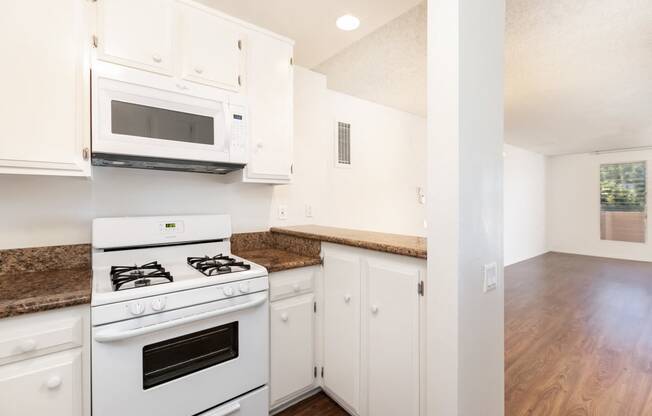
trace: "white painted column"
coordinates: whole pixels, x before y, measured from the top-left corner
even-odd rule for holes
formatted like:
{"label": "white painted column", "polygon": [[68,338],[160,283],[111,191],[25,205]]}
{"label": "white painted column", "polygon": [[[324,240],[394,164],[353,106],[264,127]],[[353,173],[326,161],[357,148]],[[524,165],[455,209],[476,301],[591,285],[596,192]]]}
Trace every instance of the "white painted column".
{"label": "white painted column", "polygon": [[[428,0],[428,271],[427,300],[427,415],[432,416],[496,416],[504,414],[504,348],[503,239],[503,60],[505,5],[503,0]],[[497,290],[483,293],[483,264],[499,263],[499,281]]]}

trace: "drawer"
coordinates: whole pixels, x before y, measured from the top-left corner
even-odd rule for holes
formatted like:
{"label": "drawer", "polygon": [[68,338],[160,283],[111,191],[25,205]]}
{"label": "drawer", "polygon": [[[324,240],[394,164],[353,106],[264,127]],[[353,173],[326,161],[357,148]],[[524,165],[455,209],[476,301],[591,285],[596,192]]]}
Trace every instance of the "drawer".
{"label": "drawer", "polygon": [[58,416],[81,416],[83,407],[81,349],[74,349],[18,362],[0,367],[0,415],[9,416],[43,415]]}
{"label": "drawer", "polygon": [[0,365],[38,356],[81,346],[83,337],[83,317],[62,318],[49,316],[46,312],[44,315],[34,315],[25,319],[0,321],[0,333],[4,334],[0,340]]}
{"label": "drawer", "polygon": [[273,301],[312,292],[313,286],[314,275],[316,267],[307,267],[272,273],[269,275],[270,287],[270,301]]}
{"label": "drawer", "polygon": [[254,416],[269,415],[269,405],[268,398],[269,392],[267,387],[263,387],[220,406],[199,414],[198,416]]}

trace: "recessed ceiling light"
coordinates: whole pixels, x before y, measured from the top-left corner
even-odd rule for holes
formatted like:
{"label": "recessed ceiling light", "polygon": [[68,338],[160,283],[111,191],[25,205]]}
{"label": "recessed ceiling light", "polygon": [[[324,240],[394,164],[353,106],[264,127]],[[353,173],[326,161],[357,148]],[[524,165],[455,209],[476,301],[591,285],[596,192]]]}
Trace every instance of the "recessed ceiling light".
{"label": "recessed ceiling light", "polygon": [[340,17],[336,20],[336,26],[340,29],[344,31],[350,31],[354,30],[358,28],[360,24],[360,20],[357,17],[347,14]]}

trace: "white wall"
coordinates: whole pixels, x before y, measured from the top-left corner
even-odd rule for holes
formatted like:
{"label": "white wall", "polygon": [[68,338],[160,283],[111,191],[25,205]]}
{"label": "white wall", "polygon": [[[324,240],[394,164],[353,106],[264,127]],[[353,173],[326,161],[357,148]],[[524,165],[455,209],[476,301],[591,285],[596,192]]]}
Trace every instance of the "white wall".
{"label": "white wall", "polygon": [[[645,261],[652,261],[652,221],[648,221],[647,240],[646,244],[611,241],[601,241],[600,236],[600,199],[599,170],[600,164],[609,163],[648,161],[648,191],[652,180],[652,150],[596,154],[583,154],[549,157],[548,161],[547,202],[547,215],[548,243],[550,250],[570,253]],[[648,192],[648,198],[652,197],[652,192]]]}
{"label": "white wall", "polygon": [[506,266],[540,255],[547,252],[546,231],[546,156],[506,144],[504,148],[505,153],[504,164],[504,261]]}
{"label": "white wall", "polygon": [[[264,230],[271,226],[310,223],[351,227],[410,234],[423,233],[424,206],[417,204],[416,186],[422,185],[425,177],[425,119],[327,90],[325,76],[300,68],[295,69],[295,178],[291,185],[276,186],[234,183],[227,178],[215,175],[109,168],[93,168],[93,180],[84,179],[32,176],[0,175],[0,215],[4,222],[0,238],[0,248],[82,243],[90,242],[90,223],[93,218],[102,216],[231,213],[234,232]],[[341,111],[354,123],[354,167],[348,171],[334,169],[333,160],[334,114]],[[277,220],[278,204],[288,205],[289,220]],[[313,205],[313,218],[305,218],[305,204]]]}
{"label": "white wall", "polygon": [[498,270],[498,286],[496,290],[483,293],[482,265],[494,262],[503,263],[503,59],[505,4],[503,0],[471,1],[429,0],[428,7],[428,217],[427,352],[427,415],[472,416],[478,415],[497,416],[504,414],[504,303],[502,267]]}

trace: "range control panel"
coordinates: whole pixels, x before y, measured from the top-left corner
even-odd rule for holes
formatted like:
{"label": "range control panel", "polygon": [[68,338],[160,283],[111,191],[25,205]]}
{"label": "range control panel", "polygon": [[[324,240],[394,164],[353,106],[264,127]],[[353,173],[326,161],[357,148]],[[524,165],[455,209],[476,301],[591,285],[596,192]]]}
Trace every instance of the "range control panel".
{"label": "range control panel", "polygon": [[163,222],[159,223],[159,230],[161,234],[166,235],[176,235],[184,232],[184,225],[183,221],[171,221],[167,222]]}

